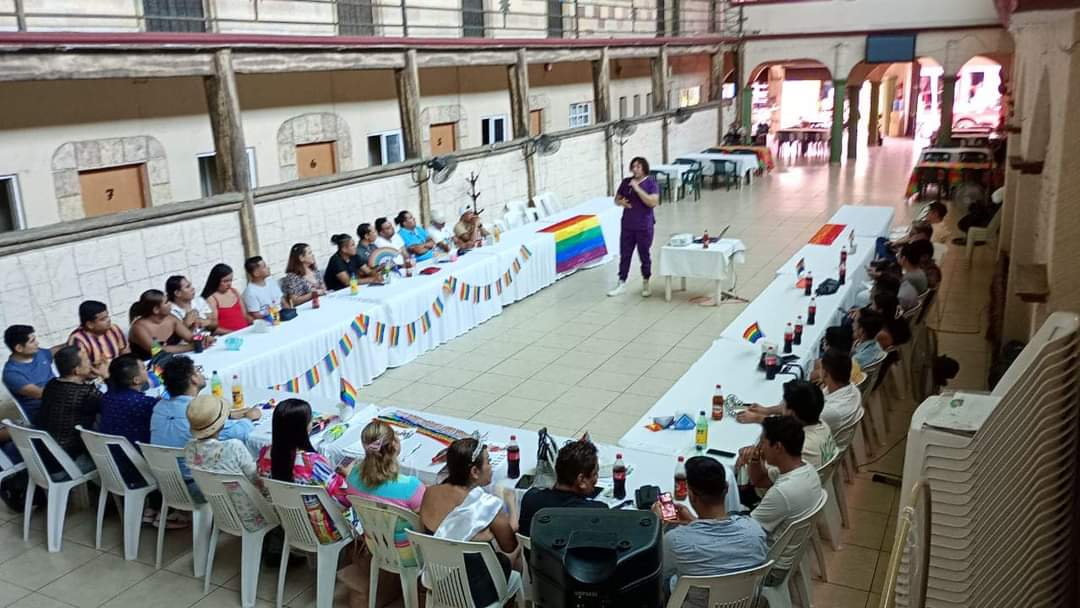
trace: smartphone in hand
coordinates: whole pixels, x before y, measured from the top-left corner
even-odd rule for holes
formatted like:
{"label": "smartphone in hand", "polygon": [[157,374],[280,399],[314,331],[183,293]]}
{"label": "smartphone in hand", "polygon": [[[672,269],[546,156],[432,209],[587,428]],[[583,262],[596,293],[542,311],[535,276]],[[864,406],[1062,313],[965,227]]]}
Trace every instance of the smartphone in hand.
{"label": "smartphone in hand", "polygon": [[669,522],[673,522],[677,521],[677,511],[671,494],[666,492],[660,495],[659,500],[662,520]]}

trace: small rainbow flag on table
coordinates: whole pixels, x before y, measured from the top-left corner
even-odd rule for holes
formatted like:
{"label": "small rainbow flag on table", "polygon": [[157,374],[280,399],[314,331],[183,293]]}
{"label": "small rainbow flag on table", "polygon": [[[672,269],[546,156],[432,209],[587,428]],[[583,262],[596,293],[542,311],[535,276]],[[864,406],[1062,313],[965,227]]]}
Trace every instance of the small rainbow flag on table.
{"label": "small rainbow flag on table", "polygon": [[341,378],[341,393],[340,398],[341,402],[350,407],[355,407],[357,400],[358,393],[355,387],[345,379]]}
{"label": "small rainbow flag on table", "polygon": [[764,335],[757,322],[753,322],[744,332],[742,337],[752,343],[754,343],[765,336]]}
{"label": "small rainbow flag on table", "polygon": [[607,255],[607,250],[599,218],[595,215],[577,215],[539,231],[553,234],[556,241],[556,269],[558,273],[568,272]]}

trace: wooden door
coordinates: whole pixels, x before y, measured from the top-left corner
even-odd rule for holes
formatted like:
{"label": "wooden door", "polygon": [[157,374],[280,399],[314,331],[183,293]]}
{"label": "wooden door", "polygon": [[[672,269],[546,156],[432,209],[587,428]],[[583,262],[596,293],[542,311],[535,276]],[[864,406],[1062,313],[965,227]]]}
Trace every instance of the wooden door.
{"label": "wooden door", "polygon": [[317,143],[298,145],[296,149],[297,169],[299,178],[306,178],[330,175],[336,173],[335,152],[335,142],[321,142]]}
{"label": "wooden door", "polygon": [[132,165],[80,172],[79,176],[85,216],[91,217],[146,207],[146,187],[145,164]]}
{"label": "wooden door", "polygon": [[530,136],[537,136],[543,133],[543,121],[542,116],[543,110],[531,110],[529,114],[529,130]]}
{"label": "wooden door", "polygon": [[430,131],[431,151],[434,156],[450,153],[456,150],[456,123],[431,124]]}

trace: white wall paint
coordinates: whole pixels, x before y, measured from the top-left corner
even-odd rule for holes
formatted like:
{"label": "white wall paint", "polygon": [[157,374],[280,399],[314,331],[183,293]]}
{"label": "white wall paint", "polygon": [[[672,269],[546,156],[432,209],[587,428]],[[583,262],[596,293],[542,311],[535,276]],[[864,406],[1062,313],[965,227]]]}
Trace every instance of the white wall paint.
{"label": "white wall paint", "polygon": [[817,0],[809,2],[765,4],[758,6],[751,4],[745,6],[746,23],[743,30],[751,34],[769,34],[853,31],[892,29],[920,29],[951,26],[984,25],[999,22],[993,2],[986,0],[909,0],[899,3],[894,0]]}
{"label": "white wall paint", "polygon": [[607,194],[604,146],[604,132],[599,132],[575,138],[562,140],[560,150],[556,154],[544,157],[538,155],[536,163],[537,192],[555,192],[562,206]]}

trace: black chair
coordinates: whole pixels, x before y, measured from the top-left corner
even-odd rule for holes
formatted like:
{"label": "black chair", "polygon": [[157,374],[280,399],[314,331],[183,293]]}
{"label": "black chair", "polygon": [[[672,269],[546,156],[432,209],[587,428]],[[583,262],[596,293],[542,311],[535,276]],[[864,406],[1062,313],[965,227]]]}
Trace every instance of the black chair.
{"label": "black chair", "polygon": [[672,202],[672,188],[670,175],[666,172],[654,170],[649,173],[659,185],[659,201],[662,203],[665,199]]}
{"label": "black chair", "polygon": [[715,169],[713,182],[715,187],[722,178],[727,191],[731,189],[732,185],[741,188],[741,177],[738,171],[738,166],[734,161],[726,160],[714,160],[714,165]]}

